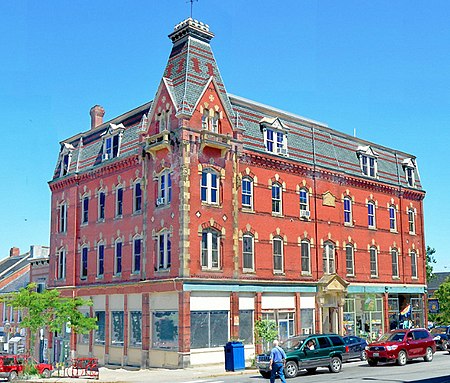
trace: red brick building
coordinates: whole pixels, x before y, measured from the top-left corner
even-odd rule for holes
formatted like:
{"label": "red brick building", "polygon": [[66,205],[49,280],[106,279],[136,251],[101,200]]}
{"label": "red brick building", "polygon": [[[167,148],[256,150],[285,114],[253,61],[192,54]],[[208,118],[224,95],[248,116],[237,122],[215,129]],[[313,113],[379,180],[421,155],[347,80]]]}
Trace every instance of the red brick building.
{"label": "red brick building", "polygon": [[[80,355],[96,355],[103,363],[150,366],[183,366],[223,361],[223,346],[229,339],[242,339],[247,357],[255,353],[253,325],[258,317],[276,320],[281,339],[297,333],[322,332],[352,333],[372,337],[391,327],[424,324],[425,276],[425,257],[422,201],[424,197],[414,156],[337,132],[324,124],[227,93],[210,46],[213,35],[205,24],[189,19],[177,25],[169,36],[174,45],[154,100],[105,123],[103,107],[91,108],[91,128],[62,142],[61,151],[50,187],[52,192],[51,250],[49,284],[71,294],[93,298],[94,305],[85,312],[98,318],[99,329],[88,336],[72,336],[72,348]],[[399,315],[402,310],[410,307],[407,317]],[[62,346],[54,341],[55,355]]]}

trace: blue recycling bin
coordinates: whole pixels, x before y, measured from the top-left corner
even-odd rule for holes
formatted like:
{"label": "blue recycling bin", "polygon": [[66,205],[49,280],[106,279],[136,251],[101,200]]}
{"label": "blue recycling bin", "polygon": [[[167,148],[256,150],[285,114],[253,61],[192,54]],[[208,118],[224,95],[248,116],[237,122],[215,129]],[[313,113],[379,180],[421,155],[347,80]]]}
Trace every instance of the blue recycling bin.
{"label": "blue recycling bin", "polygon": [[243,343],[239,342],[229,342],[224,346],[225,358],[225,371],[230,371],[245,370],[245,364],[244,347]]}

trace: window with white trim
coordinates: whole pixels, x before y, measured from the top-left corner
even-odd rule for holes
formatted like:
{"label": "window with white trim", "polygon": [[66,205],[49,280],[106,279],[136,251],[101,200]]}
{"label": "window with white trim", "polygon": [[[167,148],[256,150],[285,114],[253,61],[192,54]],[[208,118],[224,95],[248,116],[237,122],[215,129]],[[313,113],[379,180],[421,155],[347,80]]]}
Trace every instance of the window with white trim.
{"label": "window with white trim", "polygon": [[111,345],[116,346],[123,346],[124,338],[124,312],[122,311],[112,311],[111,314]]}
{"label": "window with white trim", "polygon": [[115,214],[116,218],[122,217],[123,213],[123,194],[124,190],[122,186],[118,186],[116,189],[116,209]]}
{"label": "window with white trim", "polygon": [[119,239],[115,241],[114,249],[115,247],[114,266],[114,275],[120,275],[122,271],[122,259],[123,245],[122,241]]}
{"label": "window with white trim", "polygon": [[133,208],[133,212],[136,213],[140,213],[142,208],[142,192],[141,181],[139,180],[134,183],[133,192],[134,201]]}
{"label": "window with white trim", "polygon": [[411,234],[415,234],[415,212],[413,208],[408,208],[407,215],[408,213],[408,221],[409,233]]}
{"label": "window with white trim", "polygon": [[66,278],[66,250],[63,248],[57,252],[57,279],[61,280]]}
{"label": "window with white trim", "polygon": [[88,223],[89,213],[89,198],[88,196],[84,196],[82,199],[82,224],[86,224]]}
{"label": "window with white trim", "polygon": [[353,221],[352,220],[352,201],[351,197],[347,196],[345,196],[343,201],[344,209],[344,224],[348,225],[352,225]]}
{"label": "window with white trim", "polygon": [[276,184],[273,184],[271,189],[272,191],[272,213],[278,214],[282,215],[282,186],[278,183],[274,183]]}
{"label": "window with white trim", "polygon": [[375,178],[377,175],[377,161],[375,157],[373,157],[365,155],[361,155],[360,158],[360,163],[363,174],[370,177]]}
{"label": "window with white trim", "polygon": [[82,247],[81,254],[81,263],[80,278],[82,279],[86,279],[88,274],[88,247],[84,246],[86,247]]}
{"label": "window with white trim", "polygon": [[123,132],[125,128],[123,124],[116,125],[111,123],[106,131],[102,133],[103,139],[103,147],[102,162],[119,156],[121,148],[121,144]]}
{"label": "window with white trim", "polygon": [[106,198],[106,194],[104,191],[100,191],[98,194],[98,221],[104,221],[105,219],[105,210]]}
{"label": "window with white trim", "polygon": [[66,233],[67,229],[67,204],[66,202],[62,202],[59,206],[58,225],[58,232],[61,233]]}
{"label": "window with white trim", "polygon": [[335,273],[335,247],[334,243],[328,241],[324,243],[323,252],[323,270],[324,274],[331,274]]}
{"label": "window with white trim", "polygon": [[265,128],[264,131],[264,139],[266,151],[272,153],[287,156],[287,140],[286,133],[282,131]]}
{"label": "window with white trim", "polygon": [[309,204],[309,193],[307,189],[302,187],[299,191],[300,214],[300,218],[309,218],[309,211],[310,213]]}
{"label": "window with white trim", "polygon": [[215,133],[219,133],[219,129],[220,113],[211,109],[203,109],[202,120],[202,129],[211,131],[211,132]]}
{"label": "window with white trim", "polygon": [[157,270],[165,270],[170,269],[171,263],[171,243],[170,232],[165,230],[160,233],[157,238],[158,253],[157,264]]}
{"label": "window with white trim", "polygon": [[97,277],[103,277],[104,273],[105,250],[105,246],[103,242],[101,243],[99,243],[97,247]]}
{"label": "window with white trim", "polygon": [[371,228],[376,228],[375,209],[375,204],[373,201],[369,201],[367,204],[368,212],[368,227]]}
{"label": "window with white trim", "polygon": [[405,166],[405,174],[408,185],[408,186],[413,187],[415,186],[415,181],[414,168],[412,167],[407,166],[406,168]]}
{"label": "window with white trim", "polygon": [[395,277],[399,277],[398,257],[398,253],[397,249],[391,249],[391,253],[392,271],[392,276]]}
{"label": "window with white trim", "polygon": [[378,275],[378,252],[376,248],[372,246],[369,250],[370,256],[370,267],[371,277],[377,277]]}
{"label": "window with white trim", "polygon": [[280,237],[274,237],[272,243],[273,241],[273,252],[274,272],[277,273],[283,273],[284,271],[283,247],[283,239]]}
{"label": "window with white trim", "polygon": [[201,201],[205,203],[217,205],[219,204],[219,178],[218,174],[214,171],[210,169],[206,169],[202,171],[201,184]]}
{"label": "window with white trim", "polygon": [[347,244],[345,248],[346,252],[346,274],[350,276],[351,276],[355,275],[354,266],[354,248],[352,244]]}
{"label": "window with white trim", "polygon": [[301,272],[304,274],[311,274],[310,255],[310,243],[308,240],[304,239],[301,242]]}
{"label": "window with white trim", "polygon": [[66,176],[69,172],[72,157],[72,153],[74,149],[73,145],[67,143],[63,143],[62,148],[60,154],[60,163],[59,176],[61,177]]}
{"label": "window with white trim", "polygon": [[249,177],[244,177],[242,180],[242,207],[248,209],[252,210],[253,208],[253,180]]}
{"label": "window with white trim", "polygon": [[207,269],[220,269],[220,234],[216,229],[209,228],[202,231],[202,239],[201,246],[202,244],[201,264],[202,268]]}
{"label": "window with white trim", "polygon": [[250,271],[254,271],[254,239],[253,235],[249,234],[244,234],[242,238],[243,264],[243,270],[248,272]]}
{"label": "window with white trim", "polygon": [[414,250],[410,252],[411,258],[411,275],[413,278],[417,278],[417,254]]}
{"label": "window with white trim", "polygon": [[166,205],[170,204],[171,203],[172,195],[172,181],[171,172],[168,170],[164,170],[160,175],[158,181],[158,193],[157,206]]}
{"label": "window with white trim", "polygon": [[390,205],[389,208],[389,217],[390,231],[396,231],[397,229],[396,212],[396,208],[394,205]]}
{"label": "window with white trim", "polygon": [[142,239],[139,237],[133,239],[133,257],[132,272],[135,273],[139,273],[141,269],[141,264],[142,244]]}

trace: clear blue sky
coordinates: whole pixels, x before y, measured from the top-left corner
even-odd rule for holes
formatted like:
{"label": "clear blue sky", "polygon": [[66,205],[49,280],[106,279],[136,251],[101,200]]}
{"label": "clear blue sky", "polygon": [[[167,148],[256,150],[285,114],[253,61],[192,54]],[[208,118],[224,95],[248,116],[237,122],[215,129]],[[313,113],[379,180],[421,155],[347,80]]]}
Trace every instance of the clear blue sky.
{"label": "clear blue sky", "polygon": [[[450,54],[449,1],[367,0],[338,1],[334,0],[245,0],[239,1],[201,0],[194,3],[194,17],[208,24],[216,36],[211,43],[227,89],[231,93],[327,123],[330,127],[362,138],[416,155],[423,185],[427,192],[425,203],[426,244],[437,249],[435,271],[450,271],[450,257],[446,245],[450,224],[448,193],[450,182],[447,151],[450,132]],[[167,36],[176,24],[190,15],[190,4],[184,0],[117,0],[33,1],[0,1],[0,47],[1,179],[0,258],[7,256],[11,246],[18,246],[25,252],[31,244],[49,245],[50,192],[47,183],[52,177],[58,154],[60,141],[89,128],[89,108],[100,103],[106,110],[105,120],[112,118],[153,99],[171,48],[171,43]]]}

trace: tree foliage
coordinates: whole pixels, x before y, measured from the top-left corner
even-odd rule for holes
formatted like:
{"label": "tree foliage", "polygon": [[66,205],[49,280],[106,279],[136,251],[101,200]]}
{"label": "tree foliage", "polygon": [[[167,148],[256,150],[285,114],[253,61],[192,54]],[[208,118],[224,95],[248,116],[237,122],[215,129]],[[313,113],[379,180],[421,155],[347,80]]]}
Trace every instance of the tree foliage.
{"label": "tree foliage", "polygon": [[29,328],[32,336],[36,334],[39,329],[46,328],[52,332],[56,331],[60,332],[64,326],[70,327],[73,332],[80,334],[85,334],[92,330],[97,328],[96,323],[96,318],[87,317],[78,309],[82,306],[92,306],[92,301],[77,297],[62,297],[59,291],[54,289],[44,291],[40,293],[36,292],[36,283],[31,283],[26,287],[19,290],[0,297],[0,301],[4,302],[9,306],[16,310],[21,310],[24,314],[19,327],[25,328]]}
{"label": "tree foliage", "polygon": [[430,247],[431,246],[427,246],[426,251],[426,276],[428,283],[433,277],[433,264],[436,263],[436,259],[435,259],[434,255],[436,251],[435,249]]}
{"label": "tree foliage", "polygon": [[275,339],[277,338],[278,334],[277,326],[275,321],[266,319],[259,319],[255,321],[255,327],[254,327],[256,342],[262,345],[265,352],[268,348],[268,345]]}
{"label": "tree foliage", "polygon": [[450,324],[450,280],[448,277],[439,287],[434,294],[437,299],[438,299],[439,303],[439,313],[430,315],[431,319],[438,324],[446,325]]}

